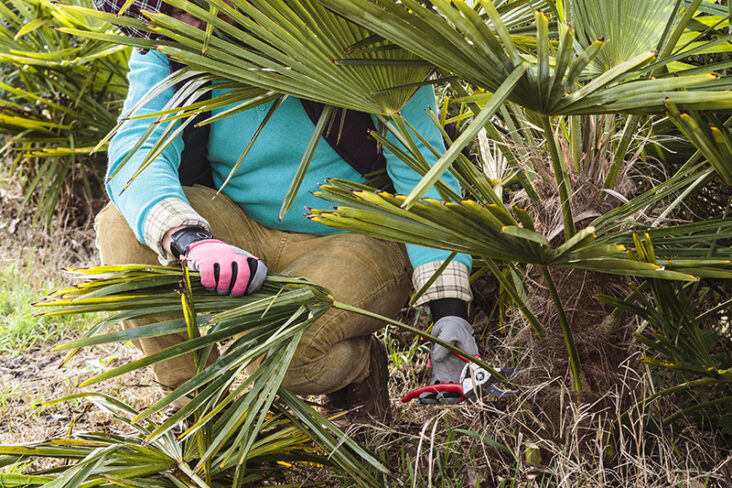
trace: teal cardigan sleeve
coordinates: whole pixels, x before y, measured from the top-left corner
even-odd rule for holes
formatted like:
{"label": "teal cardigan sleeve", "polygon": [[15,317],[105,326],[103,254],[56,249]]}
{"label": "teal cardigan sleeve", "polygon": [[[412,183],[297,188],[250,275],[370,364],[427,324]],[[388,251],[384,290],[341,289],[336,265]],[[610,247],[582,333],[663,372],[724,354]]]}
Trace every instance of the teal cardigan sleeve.
{"label": "teal cardigan sleeve", "polygon": [[[401,113],[411,126],[434,148],[442,154],[445,150],[444,143],[440,132],[427,114],[427,110],[433,108],[436,104],[434,88],[430,84],[419,89],[402,110]],[[385,149],[385,154],[387,161],[387,170],[394,184],[395,190],[402,194],[409,194],[421,179],[420,175],[409,167],[392,153]],[[447,258],[450,252],[414,245],[407,245],[407,250],[411,262],[415,269],[424,264],[435,261],[441,261]],[[431,166],[438,160],[432,153],[418,138],[413,136],[414,141],[420,152]],[[442,176],[443,181],[460,195],[460,188],[458,181],[452,174],[447,172]],[[464,263],[470,270],[472,262],[471,256],[464,254],[457,254],[453,262]],[[426,193],[425,197],[440,199],[438,192],[433,187]],[[388,139],[401,146],[393,135],[389,134]]]}
{"label": "teal cardigan sleeve", "polygon": [[[144,243],[143,234],[145,222],[148,212],[154,205],[165,198],[176,197],[186,201],[178,177],[178,170],[183,144],[182,138],[179,134],[146,169],[125,188],[125,186],[161,137],[169,123],[159,124],[141,147],[111,180],[107,183],[106,188],[112,202],[126,219],[138,239]],[[134,50],[129,63],[129,89],[120,120],[129,116],[133,107],[148,94],[149,90],[170,74],[167,58],[161,52],[150,50],[145,54],[141,54]],[[133,148],[152,122],[154,118],[144,118],[125,121],[110,142],[108,153],[108,175],[115,171],[125,157]],[[170,88],[145,104],[143,108],[135,112],[135,116],[154,113],[164,109],[165,105],[173,96],[173,89]]]}

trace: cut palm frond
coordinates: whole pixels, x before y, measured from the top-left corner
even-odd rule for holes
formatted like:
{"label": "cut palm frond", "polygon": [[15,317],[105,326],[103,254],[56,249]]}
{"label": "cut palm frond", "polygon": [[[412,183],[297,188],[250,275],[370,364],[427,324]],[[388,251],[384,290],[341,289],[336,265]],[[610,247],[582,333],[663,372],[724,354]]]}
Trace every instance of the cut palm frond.
{"label": "cut palm frond", "polygon": [[[361,486],[379,486],[363,463],[367,461],[373,463],[375,468],[384,469],[379,462],[348,438],[343,445],[327,428],[339,432],[329,421],[308,408],[296,397],[282,390],[243,462],[247,473],[237,477],[235,467],[229,464],[213,465],[205,472],[195,469],[199,456],[195,439],[178,440],[170,431],[149,441],[151,434],[161,426],[150,419],[144,422],[134,421],[139,413],[125,403],[113,397],[97,393],[82,393],[45,403],[52,404],[67,401],[88,401],[126,427],[129,433],[125,435],[101,433],[81,433],[34,443],[18,445],[0,445],[0,454],[8,456],[8,460],[45,459],[64,463],[54,469],[22,474],[0,473],[0,484],[10,487],[38,484],[61,487],[106,485],[167,487],[194,486],[201,488],[212,486],[260,486],[283,477],[282,465],[315,465],[342,468]],[[213,423],[211,432],[215,435],[226,428],[225,417]]]}
{"label": "cut palm frond", "polygon": [[[180,269],[171,267],[140,265],[122,265],[67,270],[91,278],[73,287],[58,290],[32,305],[40,309],[38,316],[62,315],[106,311],[117,313],[91,328],[85,337],[56,347],[57,350],[75,350],[84,346],[160,336],[176,332],[185,332],[191,325],[184,318],[181,310]],[[142,359],[135,365],[125,365],[87,380],[84,384],[92,384],[156,362],[203,349],[216,342],[250,331],[254,341],[290,321],[287,330],[288,337],[299,328],[305,328],[314,321],[331,306],[363,314],[404,329],[439,344],[456,353],[466,354],[451,344],[403,323],[334,300],[329,291],[303,278],[285,276],[269,273],[263,286],[257,293],[234,299],[203,290],[198,280],[198,273],[191,271],[192,282],[190,288],[197,319],[209,334],[218,334],[213,340],[204,336]],[[181,318],[111,333],[103,333],[108,327],[122,320],[151,317],[168,317],[176,314]],[[185,386],[185,392],[173,392],[174,398],[164,398],[151,414],[198,387],[200,383],[193,382],[193,386]],[[242,351],[265,347],[261,344],[254,345],[245,342]],[[491,366],[476,357],[474,362],[491,371]]]}
{"label": "cut palm frond", "polygon": [[[75,271],[94,278],[71,288],[57,291],[36,304],[42,316],[104,310],[118,312],[111,320],[167,315],[164,321],[132,329],[108,333],[104,327],[94,327],[86,337],[63,345],[58,349],[77,349],[88,345],[122,341],[188,331],[189,340],[102,373],[83,383],[88,385],[184,354],[191,354],[198,372],[189,380],[143,411],[135,412],[117,402],[115,416],[125,410],[125,419],[117,418],[138,430],[139,438],[130,438],[127,443],[172,448],[177,451],[159,455],[162,464],[135,477],[152,481],[166,478],[179,470],[204,480],[227,480],[235,486],[256,483],[257,459],[306,460],[340,467],[361,486],[379,486],[371,472],[387,472],[387,468],[351,440],[339,445],[342,433],[328,421],[281,388],[281,382],[302,335],[313,322],[332,306],[333,300],[328,291],[304,279],[270,275],[260,292],[238,299],[220,297],[201,288],[197,273],[159,266],[109,266]],[[105,456],[101,464],[91,463],[98,451],[77,465],[69,466],[64,475],[85,469],[87,480],[104,479],[108,466],[121,462]],[[172,403],[185,397],[191,401],[162,423],[151,423],[153,416]],[[226,345],[217,360],[205,367],[208,352],[222,342]],[[188,418],[187,428],[178,441],[171,436],[170,429]],[[110,441],[110,455],[125,447],[118,441]],[[315,451],[305,440],[311,440],[327,451]],[[117,476],[136,471],[128,463]]]}

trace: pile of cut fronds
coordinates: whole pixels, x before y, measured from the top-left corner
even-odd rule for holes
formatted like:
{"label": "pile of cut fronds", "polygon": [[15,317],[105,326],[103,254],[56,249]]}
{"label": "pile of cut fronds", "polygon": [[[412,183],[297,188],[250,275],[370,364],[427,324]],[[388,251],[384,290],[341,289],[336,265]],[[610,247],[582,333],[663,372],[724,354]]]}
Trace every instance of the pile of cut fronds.
{"label": "pile of cut fronds", "polygon": [[[35,304],[42,316],[108,311],[113,313],[90,328],[84,337],[56,347],[70,351],[67,360],[81,347],[111,343],[120,343],[187,331],[189,340],[94,376],[79,386],[88,386],[178,356],[189,354],[196,367],[195,376],[140,413],[115,398],[94,393],[84,393],[54,401],[88,398],[135,432],[127,438],[103,433],[86,433],[23,446],[0,446],[4,466],[31,458],[46,457],[68,461],[50,470],[19,475],[8,471],[0,475],[0,480],[6,487],[53,481],[61,486],[75,486],[79,483],[122,482],[135,486],[152,482],[160,486],[176,486],[177,478],[201,487],[227,483],[237,486],[259,486],[264,476],[274,476],[280,469],[275,463],[315,463],[337,467],[361,486],[382,486],[373,473],[388,474],[389,469],[339,430],[334,424],[280,385],[300,339],[309,326],[331,307],[367,314],[436,341],[457,352],[461,350],[412,327],[335,301],[327,290],[307,280],[270,274],[260,291],[236,300],[203,290],[196,273],[169,267],[132,265],[100,267],[74,271],[92,279],[52,294]],[[139,327],[109,332],[109,328],[120,320],[165,317],[162,321]],[[162,422],[154,422],[155,415],[183,398],[189,402]],[[209,355],[220,343],[223,349],[215,361],[208,361]],[[174,436],[175,427],[185,425],[182,434]]]}

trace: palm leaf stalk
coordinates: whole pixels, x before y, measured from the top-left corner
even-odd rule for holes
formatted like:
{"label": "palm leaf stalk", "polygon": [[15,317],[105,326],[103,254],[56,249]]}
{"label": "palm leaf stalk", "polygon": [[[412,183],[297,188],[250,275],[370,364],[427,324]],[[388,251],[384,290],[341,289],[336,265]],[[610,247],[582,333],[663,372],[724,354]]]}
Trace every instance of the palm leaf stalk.
{"label": "palm leaf stalk", "polygon": [[[183,279],[181,285],[181,306],[189,341],[201,337],[201,333],[196,319],[196,315],[193,294],[191,287],[190,274],[187,267],[183,267]],[[204,457],[207,448],[210,444],[211,430],[211,425],[206,425],[195,433],[196,444],[200,457]],[[202,351],[199,356],[199,351],[193,351],[191,355],[196,374],[201,373],[205,367],[212,348],[210,347]],[[207,485],[211,485],[211,464],[209,459],[203,465]],[[195,411],[193,420],[194,424],[198,423],[201,418],[201,411]],[[194,394],[195,396],[204,390],[197,389]]]}
{"label": "palm leaf stalk", "polygon": [[583,386],[581,366],[579,356],[567,317],[555,284],[550,272],[545,266],[540,266],[541,273],[548,288],[557,313],[565,344],[569,357],[569,361],[574,390],[578,392],[582,390]]}
{"label": "palm leaf stalk", "polygon": [[560,156],[556,139],[549,117],[541,117],[542,126],[549,151],[550,158],[554,175],[557,182],[557,191],[559,196],[564,227],[564,233],[567,240],[576,234],[570,196],[572,192],[570,180],[564,160]]}

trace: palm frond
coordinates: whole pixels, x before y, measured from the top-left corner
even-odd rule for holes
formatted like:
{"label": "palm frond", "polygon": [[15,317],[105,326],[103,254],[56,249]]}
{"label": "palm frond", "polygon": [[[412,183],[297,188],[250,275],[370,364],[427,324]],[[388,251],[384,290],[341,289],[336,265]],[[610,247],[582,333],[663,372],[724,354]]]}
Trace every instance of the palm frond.
{"label": "palm frond", "polygon": [[[495,204],[483,205],[471,200],[464,200],[458,203],[424,199],[414,204],[408,212],[402,208],[406,196],[365,190],[341,180],[330,180],[328,185],[322,185],[317,195],[337,205],[333,210],[311,210],[309,218],[333,227],[406,243],[415,244],[505,261],[555,267],[568,267],[624,275],[687,281],[697,280],[684,266],[675,264],[673,257],[652,263],[635,261],[626,255],[627,247],[612,243],[612,239],[605,234],[599,241],[593,227],[588,227],[557,247],[553,247],[545,236],[525,226],[504,206]],[[717,271],[726,275],[732,272],[727,259],[722,258],[717,264]],[[701,267],[707,264],[700,256],[697,264]],[[723,222],[722,229],[731,224]],[[726,238],[723,232],[718,239]]]}
{"label": "palm frond", "polygon": [[[175,0],[170,3],[213,26],[213,35],[160,13],[152,15],[150,22],[135,21],[76,7],[69,7],[71,12],[86,15],[164,35],[172,40],[153,43],[116,37],[117,42],[136,45],[141,42],[148,48],[154,47],[193,68],[245,86],[250,85],[332,105],[372,113],[390,115],[398,112],[419,86],[432,73],[432,67],[408,52],[380,39],[371,39],[371,33],[324,8],[312,0],[301,2],[276,1],[230,2],[207,0],[198,5],[184,0]],[[211,6],[233,20],[229,23],[210,13]],[[76,35],[98,38],[94,33],[75,30]],[[370,39],[368,46],[353,49]]]}
{"label": "palm frond", "polygon": [[[414,0],[406,0],[400,3],[375,0],[318,0],[323,4],[344,16],[414,53],[438,67],[491,92],[495,91],[514,69],[526,62],[530,67],[510,96],[510,100],[536,112],[548,115],[564,115],[590,113],[657,113],[663,110],[663,99],[677,92],[684,96],[684,107],[729,110],[732,106],[732,99],[726,90],[730,83],[726,78],[722,86],[711,83],[711,79],[702,80],[684,76],[675,79],[678,84],[660,86],[649,80],[636,80],[640,68],[654,60],[655,56],[651,51],[640,52],[621,60],[586,84],[577,85],[588,76],[586,68],[604,50],[605,40],[595,40],[585,48],[578,49],[574,34],[567,25],[559,24],[559,44],[554,52],[551,42],[547,15],[537,11],[535,15],[536,51],[524,55],[513,40],[494,5],[488,0],[479,0],[473,9],[464,2],[434,1],[431,9]],[[681,93],[684,89],[701,84],[693,93]],[[478,12],[483,9],[485,16]]]}
{"label": "palm frond", "polygon": [[[53,460],[64,463],[57,468],[21,475],[0,473],[3,486],[27,486],[32,483],[60,487],[93,486],[99,484],[108,484],[124,486],[149,486],[178,488],[181,482],[186,486],[259,486],[282,476],[282,464],[275,463],[335,466],[341,465],[362,486],[378,486],[375,479],[366,472],[362,463],[365,459],[379,467],[378,461],[349,439],[342,446],[327,428],[336,429],[329,421],[307,407],[296,397],[283,390],[244,460],[247,467],[246,474],[237,479],[231,465],[211,465],[210,471],[202,472],[195,469],[198,457],[195,439],[191,438],[180,440],[169,432],[150,440],[150,434],[161,427],[152,420],[141,422],[134,420],[138,413],[128,405],[113,397],[97,393],[83,393],[52,401],[47,404],[76,400],[88,401],[126,427],[130,432],[125,435],[101,433],[81,433],[29,444],[0,446],[0,453],[16,461],[29,458]],[[216,433],[223,429],[223,420],[214,424],[212,432]],[[312,440],[321,447],[313,447]]]}
{"label": "palm frond", "polygon": [[[198,366],[196,375],[142,412],[135,412],[114,400],[116,416],[124,409],[124,419],[117,419],[135,428],[140,435],[128,443],[149,443],[153,446],[171,445],[178,454],[168,454],[169,465],[139,475],[138,479],[161,480],[179,470],[203,480],[228,480],[236,486],[255,483],[258,459],[306,460],[337,466],[349,473],[360,486],[379,486],[371,472],[388,472],[379,461],[351,441],[341,445],[337,439],[344,435],[333,425],[279,386],[304,331],[334,303],[328,291],[302,278],[292,278],[270,274],[260,292],[238,299],[217,296],[202,289],[195,273],[167,267],[133,265],[100,267],[75,271],[93,279],[52,294],[35,304],[41,315],[80,313],[92,310],[118,311],[113,319],[183,315],[175,318],[128,330],[105,332],[103,327],[93,327],[85,337],[56,348],[73,350],[86,346],[188,331],[189,340],[102,373],[86,381],[86,386],[184,354],[192,354]],[[100,457],[90,457],[68,468],[64,476],[83,471],[85,479],[102,479],[117,450],[111,449]],[[191,401],[162,423],[152,423],[153,416],[172,403],[186,397]],[[205,367],[209,349],[223,342],[226,346],[216,361]],[[171,428],[188,418],[188,427],[178,440],[171,437]],[[327,458],[314,453],[308,439],[327,450]],[[248,376],[243,374],[247,368],[254,369]],[[109,441],[120,449],[119,442]]]}
{"label": "palm frond", "polygon": [[0,15],[0,72],[6,74],[0,83],[0,134],[8,137],[9,151],[16,156],[16,165],[27,182],[24,187],[25,203],[34,201],[37,215],[48,226],[61,195],[69,195],[71,180],[84,181],[89,198],[93,197],[90,183],[98,178],[103,166],[102,157],[88,155],[100,139],[114,126],[127,88],[126,67],[129,50],[125,47],[98,40],[82,39],[57,31],[57,24],[110,33],[113,25],[66,14],[55,3],[44,0],[11,0],[4,3]]}

